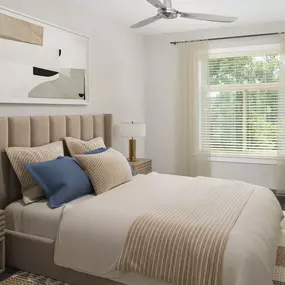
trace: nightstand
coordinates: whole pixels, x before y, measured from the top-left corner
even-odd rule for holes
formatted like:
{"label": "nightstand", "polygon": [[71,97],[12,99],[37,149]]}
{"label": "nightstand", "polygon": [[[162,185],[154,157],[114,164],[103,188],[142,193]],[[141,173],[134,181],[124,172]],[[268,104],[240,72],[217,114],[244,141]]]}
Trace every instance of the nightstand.
{"label": "nightstand", "polygon": [[5,212],[4,210],[0,210],[0,273],[4,272],[5,270]]}
{"label": "nightstand", "polygon": [[282,210],[285,210],[285,194],[283,193],[277,193],[277,190],[275,189],[271,189],[272,191],[275,195],[279,202],[281,206]]}
{"label": "nightstand", "polygon": [[135,162],[129,162],[132,166],[136,174],[147,174],[151,172],[152,172],[152,160],[150,159],[142,159],[138,158]]}

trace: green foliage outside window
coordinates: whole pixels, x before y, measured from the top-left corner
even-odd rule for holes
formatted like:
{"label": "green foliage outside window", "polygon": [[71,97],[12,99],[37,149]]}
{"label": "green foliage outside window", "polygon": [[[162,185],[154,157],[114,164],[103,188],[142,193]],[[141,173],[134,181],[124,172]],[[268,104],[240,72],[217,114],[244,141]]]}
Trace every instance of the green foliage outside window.
{"label": "green foliage outside window", "polygon": [[[247,153],[261,155],[277,149],[277,141],[278,97],[279,65],[279,55],[268,55],[264,56],[247,56],[209,59],[209,82],[210,86],[225,85],[231,86],[236,84],[238,89],[234,92],[232,87],[229,91],[224,88],[220,91],[210,92],[210,117],[211,147],[213,152],[232,153]],[[267,84],[270,88],[266,89]]]}

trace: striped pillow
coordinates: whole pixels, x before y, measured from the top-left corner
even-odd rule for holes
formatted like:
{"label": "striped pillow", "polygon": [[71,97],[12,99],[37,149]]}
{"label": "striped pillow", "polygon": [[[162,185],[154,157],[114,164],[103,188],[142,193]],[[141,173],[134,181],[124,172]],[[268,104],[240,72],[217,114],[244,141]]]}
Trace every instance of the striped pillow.
{"label": "striped pillow", "polygon": [[38,184],[27,171],[24,166],[24,163],[34,163],[43,162],[56,159],[59,156],[64,156],[63,143],[60,141],[56,142],[45,145],[38,147],[14,147],[6,148],[6,152],[18,178],[21,184],[23,198],[24,204],[29,204],[35,202],[45,195]]}
{"label": "striped pillow", "polygon": [[104,152],[98,154],[82,155],[76,155],[75,157],[79,162],[82,168],[85,170],[91,181],[94,189],[97,195],[101,194],[119,185],[132,180],[132,174],[128,162],[124,156],[119,152],[115,150],[110,148]]}
{"label": "striped pillow", "polygon": [[77,155],[81,155],[88,151],[94,150],[98,148],[106,147],[104,143],[104,141],[102,137],[98,137],[90,140],[88,141],[82,141],[82,140],[70,137],[66,137],[65,140],[67,146],[69,151],[72,156]]}

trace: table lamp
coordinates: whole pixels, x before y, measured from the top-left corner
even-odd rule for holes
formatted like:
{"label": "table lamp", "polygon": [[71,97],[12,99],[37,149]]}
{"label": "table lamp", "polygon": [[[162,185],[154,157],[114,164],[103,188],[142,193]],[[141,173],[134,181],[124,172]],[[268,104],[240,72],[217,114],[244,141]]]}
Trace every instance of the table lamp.
{"label": "table lamp", "polygon": [[146,136],[146,123],[130,122],[128,123],[121,123],[120,126],[120,130],[121,136],[125,138],[129,138],[129,161],[133,162],[136,161],[136,138],[141,138]]}

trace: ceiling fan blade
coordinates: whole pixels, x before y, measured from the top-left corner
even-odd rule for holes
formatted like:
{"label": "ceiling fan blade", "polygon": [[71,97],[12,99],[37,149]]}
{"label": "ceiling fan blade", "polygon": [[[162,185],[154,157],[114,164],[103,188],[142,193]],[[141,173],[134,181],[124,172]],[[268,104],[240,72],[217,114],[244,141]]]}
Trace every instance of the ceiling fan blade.
{"label": "ceiling fan blade", "polygon": [[197,20],[201,20],[215,22],[230,23],[235,21],[239,18],[235,17],[231,17],[215,15],[207,14],[193,13],[189,13],[179,12],[180,16],[184,18],[192,19]]}
{"label": "ceiling fan blade", "polygon": [[131,28],[140,28],[152,23],[156,21],[161,19],[162,17],[160,15],[156,15],[156,16],[151,17],[147,19],[141,21],[131,26]]}
{"label": "ceiling fan blade", "polygon": [[157,8],[162,8],[162,9],[166,8],[164,4],[158,0],[145,0],[148,2],[152,5]]}

